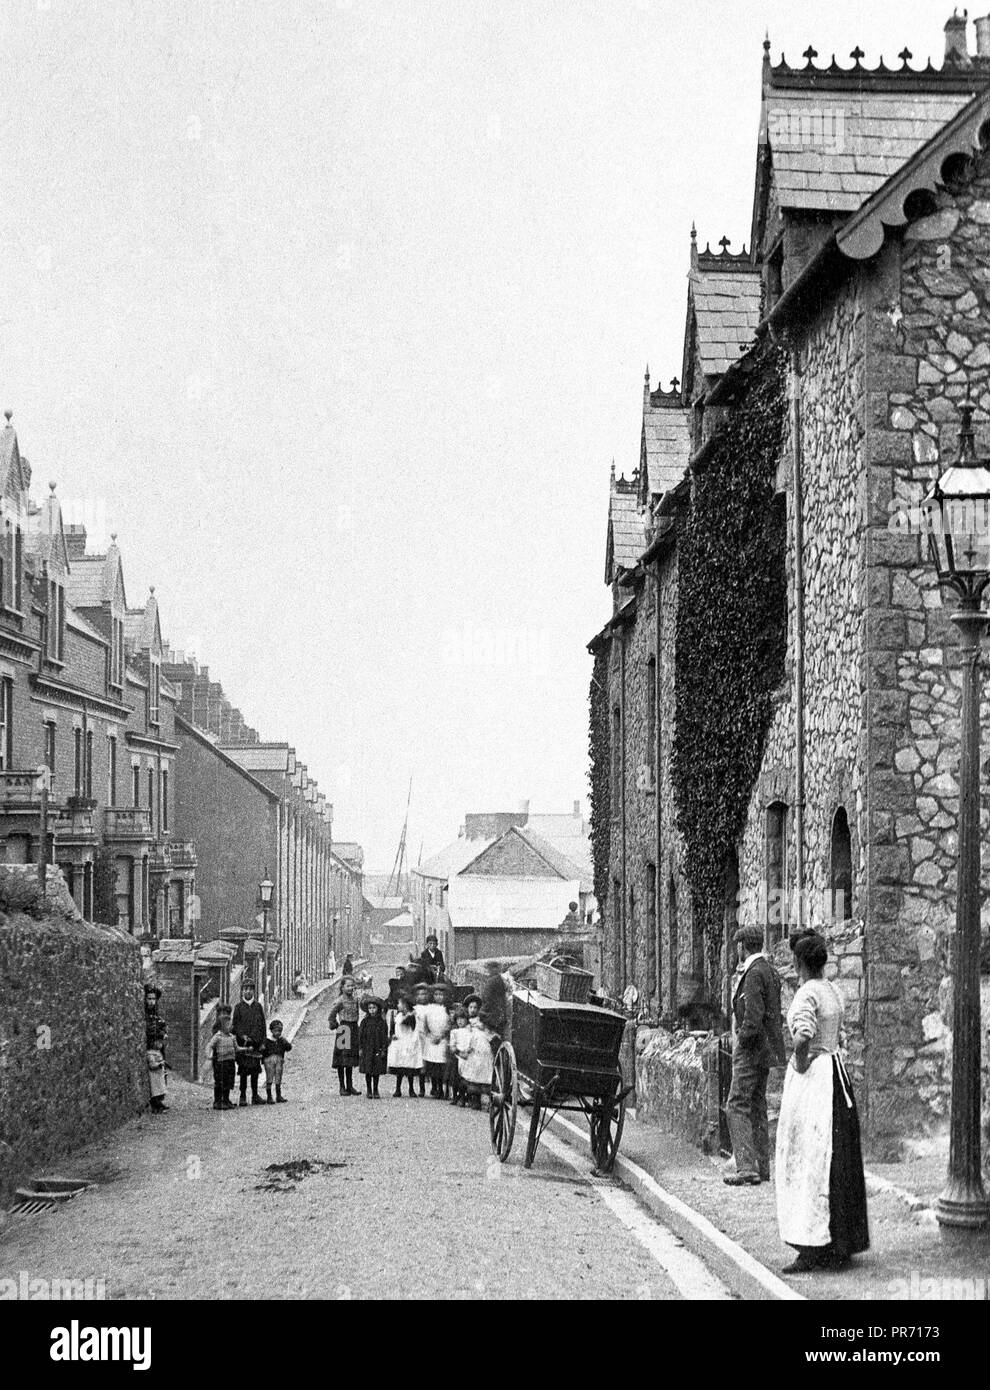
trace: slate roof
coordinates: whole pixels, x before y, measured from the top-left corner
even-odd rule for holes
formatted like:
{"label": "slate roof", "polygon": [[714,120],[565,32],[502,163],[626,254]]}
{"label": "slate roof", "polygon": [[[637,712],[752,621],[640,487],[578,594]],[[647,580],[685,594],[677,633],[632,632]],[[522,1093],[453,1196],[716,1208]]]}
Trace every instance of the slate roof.
{"label": "slate roof", "polygon": [[422,864],[412,869],[413,874],[425,878],[446,880],[457,873],[494,842],[494,837],[469,839],[463,836],[433,855]]}
{"label": "slate roof", "polygon": [[82,634],[104,646],[110,646],[109,642],[105,635],[92,626],[82,615],[69,604],[66,609],[66,623]]}
{"label": "slate roof", "polygon": [[606,583],[611,583],[615,571],[619,569],[634,569],[646,545],[646,535],[644,521],[640,512],[635,484],[613,477],[610,492],[606,568]]}
{"label": "slate roof", "polygon": [[642,437],[648,494],[659,496],[676,486],[684,475],[691,451],[690,413],[678,403],[672,403],[669,393],[645,391],[644,398]]}
{"label": "slate roof", "polygon": [[703,253],[695,258],[689,278],[691,299],[697,328],[697,347],[702,370],[706,377],[720,377],[742,354],[751,343],[760,320],[761,294],[761,277],[757,267],[732,255],[716,256]]}
{"label": "slate roof", "polygon": [[271,745],[236,743],[231,744],[225,743],[219,746],[242,767],[248,770],[260,770],[285,772],[290,770],[290,749],[288,745]]}
{"label": "slate roof", "polygon": [[515,830],[548,864],[563,879],[581,879],[581,868],[570,855],[563,852],[548,839],[533,832],[527,827]]}

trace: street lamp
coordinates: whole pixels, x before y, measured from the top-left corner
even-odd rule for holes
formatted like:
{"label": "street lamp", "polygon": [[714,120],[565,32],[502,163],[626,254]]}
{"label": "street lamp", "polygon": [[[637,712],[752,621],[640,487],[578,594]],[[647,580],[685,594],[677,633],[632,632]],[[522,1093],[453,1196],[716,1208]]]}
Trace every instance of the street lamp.
{"label": "street lamp", "polygon": [[269,913],[274,886],[266,867],[264,878],[259,885],[263,916],[263,954],[262,958],[265,975],[265,1001],[266,1007],[270,1007],[270,1000],[268,960],[267,952]]}
{"label": "street lamp", "polygon": [[982,1182],[980,1123],[980,925],[981,859],[980,834],[980,653],[988,618],[979,605],[990,578],[990,469],[977,460],[972,422],[973,409],[968,400],[962,408],[959,458],[938,477],[921,504],[922,527],[928,534],[931,559],[941,582],[959,595],[959,607],[950,617],[959,628],[962,675],[961,739],[956,924],[953,957],[953,1020],[950,1152],[946,1187],[936,1203],[936,1216],[941,1225],[975,1229],[990,1221],[990,1206]]}

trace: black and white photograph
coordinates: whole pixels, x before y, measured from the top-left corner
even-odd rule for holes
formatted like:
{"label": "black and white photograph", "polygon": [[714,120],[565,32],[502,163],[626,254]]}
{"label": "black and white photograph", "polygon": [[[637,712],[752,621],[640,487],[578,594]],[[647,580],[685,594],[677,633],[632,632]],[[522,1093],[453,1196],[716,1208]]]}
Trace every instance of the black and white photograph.
{"label": "black and white photograph", "polygon": [[[779,1371],[819,1362],[944,1365],[965,1346],[941,1305],[990,1300],[990,16],[927,1],[760,0],[3,0],[0,155],[0,1304],[36,1304],[39,1360],[183,1374],[185,1328],[227,1329],[225,1362],[258,1339],[257,1375],[280,1375],[318,1334],[315,1303],[441,1304],[444,1322],[480,1343],[460,1371],[481,1375],[511,1348],[549,1368],[559,1347],[607,1346],[623,1323],[565,1324],[454,1303],[720,1303],[725,1358],[754,1334],[745,1304],[782,1302]],[[340,1311],[324,1344],[350,1359],[366,1342]],[[684,1354],[705,1353],[708,1314],[682,1308]]]}

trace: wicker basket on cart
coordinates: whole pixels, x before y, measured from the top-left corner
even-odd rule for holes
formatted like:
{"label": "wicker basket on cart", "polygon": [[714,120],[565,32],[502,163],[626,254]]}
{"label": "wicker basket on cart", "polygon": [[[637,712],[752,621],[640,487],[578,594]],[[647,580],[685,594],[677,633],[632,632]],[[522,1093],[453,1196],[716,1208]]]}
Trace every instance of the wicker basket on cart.
{"label": "wicker basket on cart", "polygon": [[571,965],[558,958],[548,963],[536,962],[537,991],[558,1002],[586,1003],[593,977],[591,972]]}

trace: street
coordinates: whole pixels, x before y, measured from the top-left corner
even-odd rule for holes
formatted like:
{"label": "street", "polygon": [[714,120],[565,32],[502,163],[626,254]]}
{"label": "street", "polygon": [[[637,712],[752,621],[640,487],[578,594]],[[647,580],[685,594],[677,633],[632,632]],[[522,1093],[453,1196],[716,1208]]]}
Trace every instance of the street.
{"label": "street", "polygon": [[382,1099],[340,1098],[333,1071],[325,1001],[312,1009],[287,1060],[284,1105],[213,1112],[211,1088],[178,1083],[170,1088],[168,1113],[144,1116],[52,1168],[55,1173],[89,1178],[96,1185],[57,1210],[9,1218],[0,1235],[0,1278],[103,1279],[107,1298],[528,1299],[660,1299],[732,1297],[722,1284],[613,1180],[592,1179],[587,1151],[571,1150],[548,1130],[530,1173],[522,1168],[524,1130],[504,1168],[490,1154],[487,1116],[429,1099],[392,1099],[392,1078],[382,1078]]}

